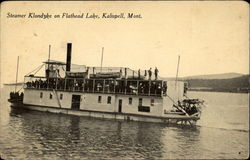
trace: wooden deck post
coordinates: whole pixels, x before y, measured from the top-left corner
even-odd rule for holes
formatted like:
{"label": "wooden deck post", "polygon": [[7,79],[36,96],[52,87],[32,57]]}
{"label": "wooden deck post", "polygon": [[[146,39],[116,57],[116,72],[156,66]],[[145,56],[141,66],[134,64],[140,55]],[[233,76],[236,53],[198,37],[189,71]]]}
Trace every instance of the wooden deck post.
{"label": "wooden deck post", "polygon": [[49,78],[47,78],[47,91],[49,88]]}
{"label": "wooden deck post", "polygon": [[95,79],[93,79],[93,94],[95,91]]}
{"label": "wooden deck post", "polygon": [[151,80],[149,80],[149,91],[148,96],[150,96],[150,92],[151,84]]}
{"label": "wooden deck post", "polygon": [[163,95],[163,79],[161,82],[161,98]]}
{"label": "wooden deck post", "polygon": [[64,91],[66,91],[66,83],[67,79],[65,78]]}
{"label": "wooden deck post", "polygon": [[105,78],[103,81],[103,94],[105,91]]}
{"label": "wooden deck post", "polygon": [[84,92],[85,83],[85,79],[83,79],[82,88],[83,86],[82,92]]}
{"label": "wooden deck post", "polygon": [[57,91],[57,88],[58,78],[56,78],[56,82],[55,86],[56,84],[55,88]]}
{"label": "wooden deck post", "polygon": [[126,96],[127,88],[127,79],[125,79],[125,94]]}
{"label": "wooden deck post", "polygon": [[136,80],[137,84],[137,96],[139,93],[138,94],[139,91],[139,80]]}
{"label": "wooden deck post", "polygon": [[114,80],[114,93],[116,93],[116,80]]}
{"label": "wooden deck post", "polygon": [[75,78],[73,78],[73,91],[75,91],[76,83]]}

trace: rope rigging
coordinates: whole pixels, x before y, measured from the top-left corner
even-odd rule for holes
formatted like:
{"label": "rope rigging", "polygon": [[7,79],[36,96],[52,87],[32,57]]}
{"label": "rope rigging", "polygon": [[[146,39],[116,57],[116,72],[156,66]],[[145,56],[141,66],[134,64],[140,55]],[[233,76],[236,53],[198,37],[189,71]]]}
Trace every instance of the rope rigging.
{"label": "rope rigging", "polygon": [[[28,73],[28,74],[24,75],[27,76],[30,75],[32,72],[36,71],[34,74],[36,74],[45,64],[43,64],[37,67],[37,68]],[[36,71],[37,70],[37,71]]]}

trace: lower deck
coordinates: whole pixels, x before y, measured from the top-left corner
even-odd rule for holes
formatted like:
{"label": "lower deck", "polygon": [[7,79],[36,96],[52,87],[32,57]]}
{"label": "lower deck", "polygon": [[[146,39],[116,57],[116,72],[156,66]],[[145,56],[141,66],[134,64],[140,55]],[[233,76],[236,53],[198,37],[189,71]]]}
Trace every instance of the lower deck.
{"label": "lower deck", "polygon": [[137,121],[152,122],[163,123],[176,123],[181,122],[193,124],[199,119],[199,116],[187,116],[181,112],[180,113],[174,112],[166,112],[165,107],[167,105],[171,106],[172,104],[170,99],[160,97],[136,96],[123,95],[105,94],[82,93],[74,92],[66,92],[51,90],[46,90],[24,89],[24,98],[22,102],[9,100],[14,108],[23,108],[33,110],[74,115],[82,116],[103,118],[112,119],[126,120]]}
{"label": "lower deck", "polygon": [[164,114],[163,108],[164,102],[162,97],[135,96],[128,95],[112,94],[98,93],[100,94],[94,93],[66,92],[64,91],[47,90],[24,89],[24,98],[23,103],[28,105],[41,106],[45,106],[64,109],[79,110],[96,111],[112,113],[118,113],[135,114],[149,116],[163,116]]}

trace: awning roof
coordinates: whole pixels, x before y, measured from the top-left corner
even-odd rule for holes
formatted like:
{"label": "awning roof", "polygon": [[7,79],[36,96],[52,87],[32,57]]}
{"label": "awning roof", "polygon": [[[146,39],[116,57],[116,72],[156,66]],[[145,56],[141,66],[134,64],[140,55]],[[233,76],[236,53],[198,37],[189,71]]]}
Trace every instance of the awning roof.
{"label": "awning roof", "polygon": [[43,62],[43,63],[47,64],[51,64],[62,65],[66,65],[66,63],[60,61],[51,60]]}

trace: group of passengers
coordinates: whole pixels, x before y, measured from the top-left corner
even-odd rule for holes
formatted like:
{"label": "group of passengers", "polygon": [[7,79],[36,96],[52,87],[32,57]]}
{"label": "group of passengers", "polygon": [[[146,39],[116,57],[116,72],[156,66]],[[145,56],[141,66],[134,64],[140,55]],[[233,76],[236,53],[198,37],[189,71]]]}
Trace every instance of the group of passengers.
{"label": "group of passengers", "polygon": [[192,103],[185,103],[181,104],[179,100],[178,103],[178,105],[182,107],[183,111],[184,110],[190,115],[194,114],[198,112],[196,104]]}
{"label": "group of passengers", "polygon": [[65,88],[69,90],[73,90],[74,87],[75,89],[79,90],[79,88],[82,83],[76,82],[74,82],[74,79],[67,79],[66,84],[65,83],[65,79],[63,78],[50,78],[46,80],[36,79],[35,81],[27,82],[26,84],[28,89],[29,88],[45,89],[49,88],[47,89],[59,89],[63,90]]}
{"label": "group of passengers", "polygon": [[138,94],[149,95],[147,94],[157,95],[161,95],[161,91],[165,95],[167,90],[167,86],[165,81],[162,86],[162,82],[152,81],[151,82],[150,84],[149,81],[139,81],[138,86],[137,88],[137,81],[123,80],[105,80],[95,79],[95,81],[92,79],[74,79],[54,78],[50,78],[46,80],[37,79],[34,81],[28,82],[26,83],[27,87],[27,88],[46,89],[68,90],[73,91],[79,91],[94,92],[119,93]]}
{"label": "group of passengers", "polygon": [[[149,81],[150,79],[151,81],[152,77],[153,72],[151,67],[149,70],[144,70],[144,77],[143,74],[141,72],[140,68],[137,73],[139,79],[143,78],[142,79],[148,76]],[[158,76],[159,70],[157,68],[156,66],[154,72],[155,80],[158,80]],[[124,72],[124,76],[127,77],[127,68],[124,68]],[[120,75],[122,75],[123,71],[121,68],[120,71]],[[134,71],[131,73],[133,73],[133,77],[135,77],[134,75]]]}
{"label": "group of passengers", "polygon": [[19,95],[19,92],[10,92],[10,99],[23,99],[24,94],[23,93],[22,91]]}
{"label": "group of passengers", "polygon": [[150,94],[148,93],[152,94],[161,95],[161,93],[162,91],[165,96],[167,88],[166,81],[165,83],[164,81],[162,86],[161,82],[155,82],[153,81],[150,85],[147,81],[145,82],[140,82],[138,86],[138,93],[146,94]]}
{"label": "group of passengers", "polygon": [[[37,80],[29,82],[26,83],[28,89],[29,88],[42,88],[40,89],[45,88],[49,87],[48,84],[49,84],[47,80],[43,80],[39,79],[40,80],[35,79]],[[53,85],[52,83],[51,85]]]}
{"label": "group of passengers", "polygon": [[[158,75],[159,71],[156,66],[155,68],[154,74],[155,76],[155,80],[159,79],[158,78]],[[151,67],[148,71],[148,76],[149,74],[148,78],[149,76],[149,80],[151,80],[152,74],[152,69]],[[145,76],[147,76],[147,72],[145,70]]]}
{"label": "group of passengers", "polygon": [[146,81],[140,81],[137,89],[137,81],[133,81],[117,80],[118,81],[110,80],[105,80],[105,82],[102,80],[96,80],[94,85],[93,82],[94,81],[89,80],[87,80],[84,85],[85,87],[85,91],[90,91],[94,90],[96,92],[104,92],[117,93],[138,94],[148,95],[149,93],[149,87],[150,89],[150,94],[154,94],[161,95],[161,91],[163,90],[163,94],[166,94],[167,87],[166,82],[163,83],[163,87],[162,87],[160,82],[156,83],[157,82],[153,82],[149,85],[150,84]]}
{"label": "group of passengers", "polygon": [[[152,78],[152,72],[153,74],[152,69],[151,67],[149,70],[145,70],[144,73],[144,77],[147,77],[148,74],[148,79],[151,80]],[[155,74],[155,80],[158,80],[158,76],[159,70],[158,71],[157,67],[155,67],[154,76]],[[139,68],[138,73],[139,80],[142,76],[141,75],[141,71]]]}
{"label": "group of passengers", "polygon": [[[56,80],[52,78],[47,80],[36,79],[35,81],[27,82],[26,84],[28,89],[29,88],[39,88],[37,89],[41,88],[39,89],[53,88],[55,89],[56,84]],[[59,80],[58,82],[60,82]],[[60,86],[59,84],[58,86]]]}

